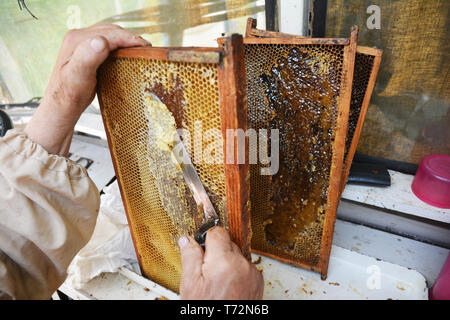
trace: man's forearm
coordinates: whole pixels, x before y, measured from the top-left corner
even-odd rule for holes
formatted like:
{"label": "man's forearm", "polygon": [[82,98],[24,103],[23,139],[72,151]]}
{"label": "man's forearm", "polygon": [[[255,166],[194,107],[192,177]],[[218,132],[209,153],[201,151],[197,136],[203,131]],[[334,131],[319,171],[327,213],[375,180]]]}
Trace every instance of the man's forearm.
{"label": "man's forearm", "polygon": [[55,106],[50,106],[43,103],[38,108],[30,121],[24,129],[24,133],[27,135],[29,139],[43,147],[48,153],[63,156],[67,156],[70,147],[75,125],[80,115],[70,115],[64,116],[64,113],[55,113],[54,109],[59,107]]}
{"label": "man's forearm", "polygon": [[67,267],[78,251],[86,244],[93,232],[100,203],[99,191],[83,167],[62,157],[51,155],[39,145],[33,142],[22,133],[14,129],[8,131],[5,137],[0,138],[0,291],[13,298],[24,299],[47,299],[65,279]]}

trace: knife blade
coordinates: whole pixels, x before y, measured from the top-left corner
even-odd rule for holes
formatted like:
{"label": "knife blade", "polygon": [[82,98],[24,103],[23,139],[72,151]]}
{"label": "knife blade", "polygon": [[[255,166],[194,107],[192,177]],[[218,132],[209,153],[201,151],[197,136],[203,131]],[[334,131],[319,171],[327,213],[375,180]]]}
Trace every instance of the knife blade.
{"label": "knife blade", "polygon": [[206,238],[206,234],[209,229],[215,226],[219,223],[219,218],[201,181],[194,166],[193,165],[184,145],[181,137],[177,134],[175,141],[179,141],[172,150],[173,155],[181,169],[185,181],[192,193],[195,201],[198,207],[203,209],[204,215],[204,224],[194,233],[194,238],[203,248]]}

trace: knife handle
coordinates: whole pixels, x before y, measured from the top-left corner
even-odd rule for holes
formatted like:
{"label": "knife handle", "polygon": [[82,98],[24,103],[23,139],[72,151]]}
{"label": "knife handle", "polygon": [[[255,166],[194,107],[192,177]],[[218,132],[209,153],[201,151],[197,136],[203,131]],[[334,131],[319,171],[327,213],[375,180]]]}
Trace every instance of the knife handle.
{"label": "knife handle", "polygon": [[210,229],[218,224],[219,220],[218,218],[210,218],[203,224],[200,227],[195,233],[194,235],[194,239],[198,242],[203,249],[204,249],[207,232]]}

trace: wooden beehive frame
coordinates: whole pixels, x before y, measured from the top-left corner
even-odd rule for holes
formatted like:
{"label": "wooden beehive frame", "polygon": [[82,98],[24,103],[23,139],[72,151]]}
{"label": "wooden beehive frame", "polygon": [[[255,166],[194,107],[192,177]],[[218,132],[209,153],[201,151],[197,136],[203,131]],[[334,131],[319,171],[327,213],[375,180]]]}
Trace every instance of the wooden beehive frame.
{"label": "wooden beehive frame", "polygon": [[[243,52],[243,36],[234,34],[224,40],[224,45],[220,48],[184,47],[150,47],[119,49],[110,55],[115,58],[135,58],[179,62],[208,63],[217,65],[219,94],[219,100],[221,112],[224,154],[227,143],[226,129],[246,129],[245,85],[245,74],[242,70]],[[250,227],[248,201],[249,195],[248,164],[229,164],[224,160],[226,187],[226,213],[228,220],[228,228],[231,238],[240,248],[247,259],[251,260],[249,231]],[[108,143],[110,148],[112,160],[116,174],[130,229],[139,264],[143,270],[141,257],[136,244],[136,239],[130,217],[130,209],[126,206],[125,195],[118,170],[117,160],[112,147],[111,134],[106,130]],[[106,120],[103,112],[104,102],[102,98],[100,82],[97,91],[104,124],[106,129]],[[249,149],[246,142],[245,150]]]}
{"label": "wooden beehive frame", "polygon": [[271,257],[277,260],[287,263],[296,265],[320,273],[322,279],[326,279],[331,248],[337,208],[341,193],[341,182],[344,177],[344,161],[345,145],[348,127],[348,123],[355,58],[357,47],[357,39],[358,29],[356,26],[352,28],[350,38],[315,38],[299,37],[277,32],[256,29],[256,19],[249,18],[247,24],[244,44],[292,44],[307,45],[311,44],[318,45],[340,45],[344,46],[343,66],[343,78],[340,94],[336,132],[336,136],[333,148],[333,155],[331,167],[325,220],[324,221],[319,263],[314,266],[297,261],[280,257],[267,252],[263,252],[252,248],[253,252]]}
{"label": "wooden beehive frame", "polygon": [[[357,45],[356,52],[357,53],[373,56],[374,58],[372,70],[365,94],[362,104],[356,128],[346,157],[344,161],[343,175],[341,180],[340,189],[340,195],[343,191],[347,182],[351,166],[362,129],[369,104],[374,87],[380,64],[383,51],[380,49]],[[246,28],[245,39],[253,38],[278,39],[282,38],[291,40],[296,39],[311,39],[311,38],[272,31],[257,29],[257,20],[252,18],[248,18]],[[341,39],[338,41],[345,43],[345,39]]]}

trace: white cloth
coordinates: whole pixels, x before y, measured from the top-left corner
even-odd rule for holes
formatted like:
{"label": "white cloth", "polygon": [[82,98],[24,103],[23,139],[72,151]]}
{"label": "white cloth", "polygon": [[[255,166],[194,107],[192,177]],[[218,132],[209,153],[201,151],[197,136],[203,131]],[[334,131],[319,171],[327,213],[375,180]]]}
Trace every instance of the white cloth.
{"label": "white cloth", "polygon": [[120,267],[126,267],[132,270],[137,260],[126,216],[121,198],[117,181],[116,181],[104,189],[104,193],[101,197],[100,211],[98,217],[95,230],[92,237],[85,247],[78,253],[68,268],[68,276],[66,283],[79,290],[86,283],[103,272],[117,272]]}

